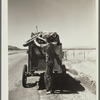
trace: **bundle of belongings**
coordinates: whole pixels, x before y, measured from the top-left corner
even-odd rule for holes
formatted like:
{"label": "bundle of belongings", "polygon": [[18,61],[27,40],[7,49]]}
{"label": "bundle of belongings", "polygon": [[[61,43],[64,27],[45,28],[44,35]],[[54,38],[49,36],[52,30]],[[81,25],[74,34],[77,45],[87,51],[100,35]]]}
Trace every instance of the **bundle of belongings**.
{"label": "bundle of belongings", "polygon": [[[31,35],[31,39],[30,39],[27,41],[26,42],[23,46],[29,46],[29,59],[30,57],[29,63],[30,69],[28,70],[32,71],[35,67],[36,68],[39,70],[39,60],[37,56],[38,55],[37,51],[39,51],[43,57],[43,55],[44,55],[42,51],[43,49],[43,52],[45,48],[45,54],[44,61],[45,65],[46,65],[44,70],[45,70],[44,78],[46,90],[47,92],[53,89],[53,74],[54,76],[53,71],[59,72],[58,71],[60,72],[61,70],[61,74],[63,72],[62,61],[63,54],[62,53],[62,44],[60,42],[59,35],[55,32],[38,32],[36,33],[32,33]],[[40,66],[42,69],[42,62]]]}
{"label": "bundle of belongings", "polygon": [[[42,56],[43,58],[44,56],[44,60],[46,60],[45,57],[46,55],[44,51],[48,52],[48,50],[47,49],[49,44],[55,45],[54,46],[52,51],[56,51],[55,52],[58,56],[61,61],[62,61],[63,56],[62,49],[62,44],[60,43],[59,34],[58,36],[57,32],[37,32],[35,33],[31,33],[31,37],[28,41],[27,40],[25,44],[23,44],[24,47],[29,46],[29,51],[28,49],[29,53],[29,57],[32,58],[32,61],[30,61],[31,59],[28,61],[30,62],[29,65],[31,63],[30,67],[31,69],[30,70],[35,68],[35,65],[37,69],[37,65],[33,63],[35,62],[33,61],[37,61],[38,66],[39,65],[38,60],[35,59],[38,59],[39,55],[37,58],[37,56],[39,53],[40,52]],[[55,63],[54,67],[55,71],[61,70],[59,65],[55,59],[54,63]],[[34,67],[31,67],[32,66]]]}
{"label": "bundle of belongings", "polygon": [[[58,36],[57,32],[39,32],[35,33],[31,33],[31,37],[28,41],[27,40],[25,44],[22,45],[25,46],[29,46],[29,47],[31,50],[29,50],[29,54],[31,58],[32,56],[32,61],[30,61],[31,65],[29,66],[34,66],[29,68],[34,69],[36,65],[36,67],[36,68],[40,68],[38,67],[37,66],[38,64],[39,66],[38,60],[37,60],[39,56],[37,58],[37,56],[39,53],[40,52],[42,56],[43,57],[44,57],[45,62],[47,61],[46,52],[48,55],[48,53],[51,55],[49,56],[54,56],[53,59],[56,55],[57,57],[55,58],[59,58],[60,61],[56,61],[58,60],[54,59],[54,67],[53,69],[56,71],[61,71],[60,65],[58,63],[62,61],[63,56],[62,51],[62,44],[60,43],[59,34]],[[35,62],[33,61],[37,61],[37,65],[33,63]],[[51,48],[50,46],[51,44]],[[49,50],[48,48],[49,46]],[[32,52],[30,51],[32,50]],[[51,53],[49,53],[50,51]],[[45,58],[44,56],[45,54]],[[31,48],[32,46],[32,49]]]}
{"label": "bundle of belongings", "polygon": [[51,42],[54,44],[58,43],[56,44],[59,45],[60,44],[59,35],[55,32],[47,32],[49,33],[45,32],[38,32],[36,33],[31,33],[31,39],[28,39],[30,40],[26,41],[25,45],[24,43],[23,46],[29,46],[31,44],[36,44],[34,45],[39,46],[44,45],[44,47],[46,43],[47,44]]}

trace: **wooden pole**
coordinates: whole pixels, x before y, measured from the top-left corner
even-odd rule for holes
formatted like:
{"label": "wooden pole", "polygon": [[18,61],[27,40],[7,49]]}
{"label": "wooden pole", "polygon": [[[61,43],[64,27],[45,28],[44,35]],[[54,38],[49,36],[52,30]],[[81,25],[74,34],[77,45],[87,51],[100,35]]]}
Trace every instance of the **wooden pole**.
{"label": "wooden pole", "polygon": [[73,57],[75,57],[75,51],[73,49]]}
{"label": "wooden pole", "polygon": [[65,50],[65,59],[67,59],[67,54]]}
{"label": "wooden pole", "polygon": [[38,34],[38,26],[36,26],[36,31]]}
{"label": "wooden pole", "polygon": [[85,50],[84,52],[84,60],[85,58]]}

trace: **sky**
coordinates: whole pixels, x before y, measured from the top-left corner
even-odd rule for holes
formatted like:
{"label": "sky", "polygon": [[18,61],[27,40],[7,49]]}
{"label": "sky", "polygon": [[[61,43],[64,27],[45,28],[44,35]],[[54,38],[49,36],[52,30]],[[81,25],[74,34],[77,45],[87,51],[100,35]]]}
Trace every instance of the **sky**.
{"label": "sky", "polygon": [[49,32],[56,32],[58,33],[60,37],[60,41],[62,42],[62,46],[65,47],[80,47],[84,46],[88,47],[93,46],[91,47],[96,47],[97,41],[97,34],[96,27],[97,29],[96,22],[96,6],[95,1],[97,0],[8,0],[8,42],[9,40],[8,44],[11,45],[19,47],[20,48],[26,48],[24,47],[23,47],[23,43],[29,39],[32,32],[36,32],[36,26],[38,26],[38,31]]}

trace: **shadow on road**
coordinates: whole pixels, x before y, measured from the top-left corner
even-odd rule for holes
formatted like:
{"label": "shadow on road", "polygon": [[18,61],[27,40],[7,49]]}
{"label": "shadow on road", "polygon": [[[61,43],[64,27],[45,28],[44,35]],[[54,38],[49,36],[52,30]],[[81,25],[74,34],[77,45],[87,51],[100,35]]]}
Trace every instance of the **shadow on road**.
{"label": "shadow on road", "polygon": [[[56,94],[60,93],[61,94],[62,93],[63,94],[67,93],[65,94],[78,93],[78,91],[84,91],[85,89],[80,83],[80,81],[78,81],[72,77],[68,74],[54,73],[53,76],[53,81],[54,79],[53,84],[54,90],[59,90],[54,93],[58,93]],[[45,89],[44,78],[44,73],[42,73],[40,77],[39,81],[40,82],[31,83],[27,83],[27,87],[25,88],[30,88],[36,86],[37,84],[38,83],[39,87],[38,90],[42,90]]]}
{"label": "shadow on road", "polygon": [[[68,74],[59,74],[61,73],[57,74],[59,73],[54,73],[53,78],[54,82],[53,80],[53,84],[54,90],[62,90],[60,92],[58,91],[59,92],[56,91],[55,93],[60,93],[65,94],[63,93],[69,94],[74,93],[78,93],[78,91],[83,91],[86,89],[79,83],[81,82],[76,80]],[[45,89],[44,80],[44,74],[42,74],[39,81],[39,90],[41,90]]]}

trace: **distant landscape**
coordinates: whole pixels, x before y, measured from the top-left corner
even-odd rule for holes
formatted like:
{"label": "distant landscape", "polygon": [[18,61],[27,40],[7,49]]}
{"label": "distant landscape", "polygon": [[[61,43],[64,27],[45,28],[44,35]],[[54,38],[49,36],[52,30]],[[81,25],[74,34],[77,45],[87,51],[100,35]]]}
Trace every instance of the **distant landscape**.
{"label": "distant landscape", "polygon": [[[96,85],[97,79],[96,81],[97,73],[97,67],[96,63],[97,59],[97,52],[96,48],[90,47],[76,47],[70,48],[70,47],[68,48],[63,48],[63,55],[62,62],[66,67],[67,70],[68,68],[68,73],[70,73],[74,75],[76,76],[74,77],[78,77],[80,81],[82,81],[84,85],[88,88],[95,94],[96,94]],[[25,60],[28,56],[27,53],[27,49],[22,49],[18,47],[10,45],[8,45],[8,54],[9,64],[10,62],[9,66],[11,66],[16,64],[17,67],[18,65],[18,69],[17,72],[20,71],[20,70],[23,71],[20,69],[19,71],[19,65],[21,65],[18,63],[23,63],[24,59],[27,64],[27,60]],[[15,72],[16,72],[16,67],[14,68]],[[12,76],[12,71],[11,74]],[[10,65],[11,63],[12,65]],[[12,80],[11,81],[12,83]],[[11,87],[12,89],[12,86]]]}
{"label": "distant landscape", "polygon": [[[96,50],[96,48],[94,47],[71,47],[67,48],[63,48],[63,50]],[[8,50],[28,50],[26,49],[22,49],[18,47],[10,45],[8,45]]]}
{"label": "distant landscape", "polygon": [[26,50],[28,49],[23,49],[16,46],[8,45],[8,50]]}
{"label": "distant landscape", "polygon": [[9,45],[8,46],[8,50],[21,50],[21,49],[15,46]]}
{"label": "distant landscape", "polygon": [[18,47],[10,45],[8,45],[8,55],[11,55],[23,52],[26,52],[28,50],[26,49],[22,49]]}
{"label": "distant landscape", "polygon": [[[71,59],[76,60],[74,59],[80,60],[78,59],[83,60],[84,60],[88,59],[94,61],[95,61],[96,57],[96,52],[97,52],[96,48],[92,47],[87,47],[89,48],[85,47],[72,47],[74,48],[71,47],[69,48],[65,48],[61,49],[63,50],[63,58],[69,60],[73,60]],[[8,46],[8,55],[16,54],[19,53],[23,52],[27,52],[27,49],[23,49],[15,46],[9,45]]]}

